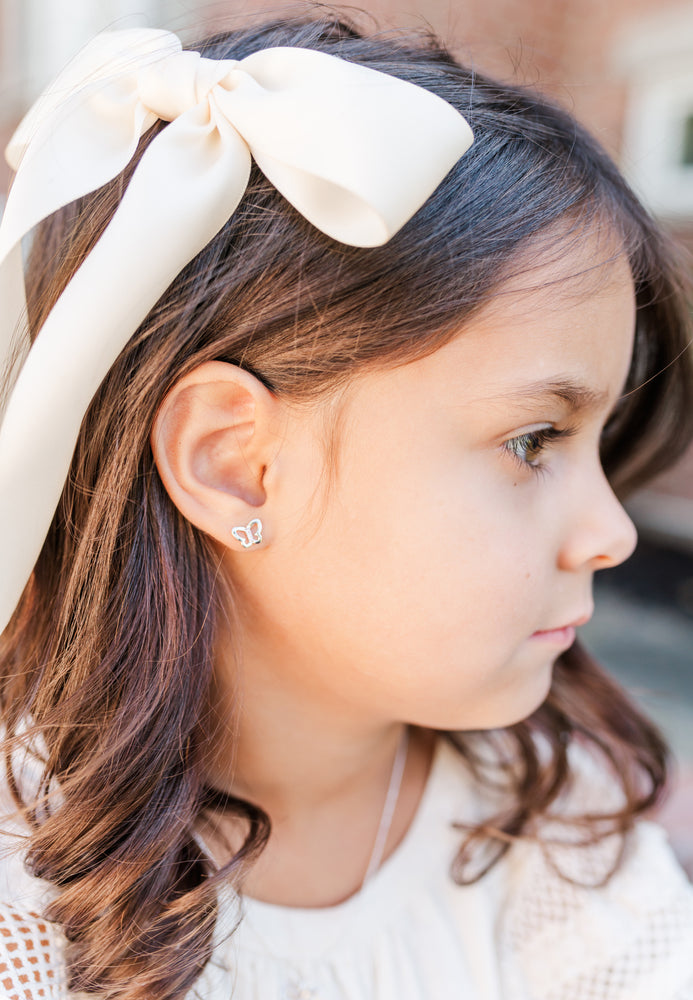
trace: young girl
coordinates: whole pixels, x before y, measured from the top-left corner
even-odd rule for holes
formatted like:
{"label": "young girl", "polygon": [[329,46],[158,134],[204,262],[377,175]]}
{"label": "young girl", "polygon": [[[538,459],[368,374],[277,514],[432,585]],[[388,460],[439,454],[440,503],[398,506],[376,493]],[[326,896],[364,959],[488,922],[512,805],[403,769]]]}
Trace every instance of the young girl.
{"label": "young girl", "polygon": [[539,97],[464,69],[431,39],[364,37],[349,24],[320,15],[277,20],[214,37],[182,54],[176,36],[150,31],[107,34],[85,50],[32,112],[9,149],[17,173],[0,234],[5,317],[22,332],[21,236],[39,221],[26,273],[30,352],[15,340],[4,348],[8,400],[0,440],[2,699],[6,801],[0,885],[0,981],[4,1000],[101,996],[117,1000],[171,1000],[188,996],[249,1000],[688,1000],[693,997],[693,890],[674,862],[659,827],[638,818],[657,800],[665,778],[665,746],[656,732],[575,640],[575,628],[590,617],[593,573],[627,559],[636,540],[617,498],[675,460],[692,434],[687,308],[675,253],[594,140],[566,113]]}

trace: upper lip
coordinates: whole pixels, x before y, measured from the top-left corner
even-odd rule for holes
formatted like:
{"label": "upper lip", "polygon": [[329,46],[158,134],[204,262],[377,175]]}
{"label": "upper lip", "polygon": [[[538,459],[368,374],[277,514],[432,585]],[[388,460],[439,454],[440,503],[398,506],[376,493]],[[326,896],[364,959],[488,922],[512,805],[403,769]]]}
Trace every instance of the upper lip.
{"label": "upper lip", "polygon": [[593,609],[590,610],[582,614],[570,622],[547,629],[537,630],[541,632],[546,632],[559,631],[568,628],[577,628],[587,623],[591,618],[593,613]]}
{"label": "upper lip", "polygon": [[583,625],[590,621],[590,620],[594,611],[590,610],[582,615],[571,623],[569,627],[578,627]]}

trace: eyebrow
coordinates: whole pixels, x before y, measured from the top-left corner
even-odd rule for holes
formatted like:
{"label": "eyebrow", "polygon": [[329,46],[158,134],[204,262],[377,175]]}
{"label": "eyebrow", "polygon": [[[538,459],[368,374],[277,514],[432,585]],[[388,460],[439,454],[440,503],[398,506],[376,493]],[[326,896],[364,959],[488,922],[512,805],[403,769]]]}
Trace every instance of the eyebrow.
{"label": "eyebrow", "polygon": [[525,403],[532,402],[543,402],[547,399],[558,399],[567,404],[572,413],[580,413],[594,411],[603,407],[610,401],[610,394],[602,390],[595,390],[569,378],[559,378],[530,383],[503,395],[501,398],[514,400]]}

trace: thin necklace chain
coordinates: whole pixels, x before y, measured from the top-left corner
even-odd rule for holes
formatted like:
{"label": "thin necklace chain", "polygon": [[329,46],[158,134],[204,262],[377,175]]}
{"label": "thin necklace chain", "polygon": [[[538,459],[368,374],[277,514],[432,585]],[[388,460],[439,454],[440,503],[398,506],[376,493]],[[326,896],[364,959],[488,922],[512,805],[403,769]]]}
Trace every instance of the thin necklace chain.
{"label": "thin necklace chain", "polygon": [[380,866],[399,795],[408,748],[408,727],[405,725],[398,747],[376,838],[367,869],[360,887],[361,889]]}
{"label": "thin necklace chain", "polygon": [[[360,892],[380,866],[399,796],[407,755],[409,739],[408,726],[405,725],[399,743],[394,762],[380,822],[366,872],[357,892]],[[283,959],[292,967],[292,974],[286,984],[283,1000],[319,1000],[318,990],[313,986],[309,985],[299,967],[287,959]],[[277,957],[259,932],[250,921],[248,925],[270,956]],[[339,932],[317,958],[322,958],[341,939],[343,927],[339,927]]]}

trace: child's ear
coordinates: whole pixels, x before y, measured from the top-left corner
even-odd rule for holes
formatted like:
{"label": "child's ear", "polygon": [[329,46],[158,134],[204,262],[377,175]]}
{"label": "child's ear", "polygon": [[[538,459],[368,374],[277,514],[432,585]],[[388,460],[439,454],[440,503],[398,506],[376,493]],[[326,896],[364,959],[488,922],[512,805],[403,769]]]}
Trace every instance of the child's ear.
{"label": "child's ear", "polygon": [[258,515],[266,503],[265,472],[277,450],[278,400],[260,381],[248,372],[226,362],[212,361],[204,363],[178,381],[161,403],[154,422],[150,439],[155,462],[161,479],[172,501],[188,520],[225,545],[231,544],[232,527],[245,525]]}

